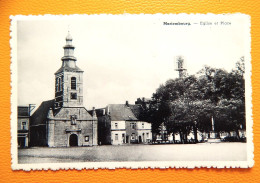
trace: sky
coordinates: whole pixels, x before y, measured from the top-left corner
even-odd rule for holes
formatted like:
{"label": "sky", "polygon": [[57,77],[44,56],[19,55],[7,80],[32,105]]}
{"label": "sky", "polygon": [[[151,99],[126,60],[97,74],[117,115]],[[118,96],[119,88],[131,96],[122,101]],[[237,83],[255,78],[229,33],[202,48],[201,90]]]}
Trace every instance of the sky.
{"label": "sky", "polygon": [[[121,104],[126,102],[133,103],[140,97],[150,98],[159,86],[168,80],[177,78],[178,74],[175,70],[175,58],[180,55],[184,57],[188,73],[193,75],[206,65],[231,71],[237,61],[243,56],[247,56],[250,51],[250,39],[249,18],[240,14],[230,15],[188,15],[184,14],[178,15],[126,15],[85,15],[63,16],[47,16],[17,17],[17,59],[15,63],[17,68],[18,105],[36,104],[38,107],[42,101],[54,99],[55,79],[54,73],[61,67],[65,38],[70,30],[75,48],[74,55],[77,59],[77,66],[84,71],[84,105],[87,109],[104,107],[108,104]],[[190,25],[164,25],[164,22],[173,23],[190,23]]]}

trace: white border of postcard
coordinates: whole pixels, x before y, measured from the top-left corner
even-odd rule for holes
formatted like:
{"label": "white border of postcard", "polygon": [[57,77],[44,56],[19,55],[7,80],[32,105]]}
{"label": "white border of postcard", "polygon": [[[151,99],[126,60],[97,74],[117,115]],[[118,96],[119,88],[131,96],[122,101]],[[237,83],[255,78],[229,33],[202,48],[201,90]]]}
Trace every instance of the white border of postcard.
{"label": "white border of postcard", "polygon": [[[118,15],[53,15],[26,16],[20,15],[14,16],[10,16],[11,22],[10,32],[11,37],[10,41],[11,51],[11,122],[11,147],[12,169],[17,170],[21,169],[26,171],[33,170],[52,169],[50,170],[67,169],[92,169],[105,168],[109,169],[122,168],[128,168],[132,169],[141,168],[191,168],[199,167],[216,168],[246,168],[254,166],[253,153],[254,149],[253,140],[253,131],[252,108],[251,68],[251,43],[250,26],[251,28],[250,16],[243,14],[238,13],[234,14],[228,14],[226,15],[241,16],[249,20],[247,22],[248,29],[247,52],[246,58],[250,59],[245,62],[245,84],[246,92],[245,90],[246,102],[246,122],[247,144],[247,161],[153,161],[131,162],[99,162],[65,163],[52,163],[30,164],[18,164],[17,135],[17,91],[18,93],[17,84],[17,21],[22,20],[51,20],[63,18],[82,18],[85,16],[105,16],[103,17],[112,16],[152,16],[161,17],[166,16],[162,14],[150,15],[132,15],[128,14]],[[199,16],[198,14],[178,14],[177,16]],[[207,14],[207,16],[219,16],[212,14]],[[173,14],[168,14],[167,16],[176,16]]]}

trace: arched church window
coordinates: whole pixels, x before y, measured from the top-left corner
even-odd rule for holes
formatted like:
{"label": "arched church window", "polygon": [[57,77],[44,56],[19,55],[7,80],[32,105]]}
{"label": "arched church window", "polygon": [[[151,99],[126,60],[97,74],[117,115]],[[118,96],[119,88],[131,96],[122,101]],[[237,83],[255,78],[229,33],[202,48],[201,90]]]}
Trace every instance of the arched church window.
{"label": "arched church window", "polygon": [[56,93],[58,91],[58,87],[59,83],[58,82],[58,78],[56,78]]}
{"label": "arched church window", "polygon": [[59,87],[61,92],[62,90],[62,88],[63,76],[61,76],[59,84],[60,86]]}
{"label": "arched church window", "polygon": [[71,77],[71,89],[76,89],[76,77]]}
{"label": "arched church window", "polygon": [[57,81],[58,89],[57,91],[60,91],[61,89],[61,81],[59,77],[58,79],[58,83]]}

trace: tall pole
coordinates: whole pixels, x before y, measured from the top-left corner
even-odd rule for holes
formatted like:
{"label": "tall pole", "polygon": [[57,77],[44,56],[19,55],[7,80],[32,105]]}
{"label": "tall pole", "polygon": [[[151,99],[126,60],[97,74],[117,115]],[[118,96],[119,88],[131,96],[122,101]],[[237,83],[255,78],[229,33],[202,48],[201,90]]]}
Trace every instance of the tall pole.
{"label": "tall pole", "polygon": [[179,78],[184,78],[186,75],[186,70],[187,70],[185,66],[185,60],[181,57],[183,56],[180,56],[176,57],[176,69],[175,70],[179,72]]}
{"label": "tall pole", "polygon": [[213,115],[211,121],[212,119],[212,130],[214,133],[215,129],[214,124],[215,126]]}

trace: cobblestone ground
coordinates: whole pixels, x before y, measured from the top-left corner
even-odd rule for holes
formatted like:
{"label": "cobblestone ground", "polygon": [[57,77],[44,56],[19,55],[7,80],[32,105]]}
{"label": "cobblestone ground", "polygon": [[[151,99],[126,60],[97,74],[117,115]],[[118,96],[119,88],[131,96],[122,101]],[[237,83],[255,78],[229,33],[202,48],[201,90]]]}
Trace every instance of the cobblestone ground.
{"label": "cobblestone ground", "polygon": [[200,144],[179,144],[145,145],[134,145],[114,146],[108,145],[104,146],[84,147],[56,148],[40,147],[36,147],[25,149],[18,149],[18,163],[51,163],[74,162],[82,162],[125,161],[242,161],[247,160],[246,143],[202,143]]}

